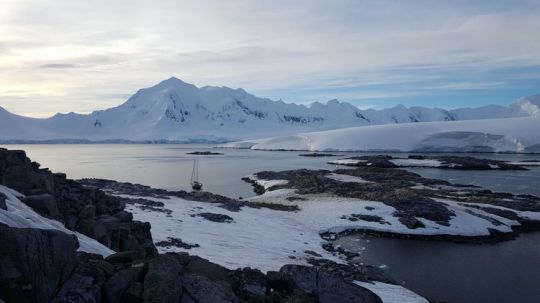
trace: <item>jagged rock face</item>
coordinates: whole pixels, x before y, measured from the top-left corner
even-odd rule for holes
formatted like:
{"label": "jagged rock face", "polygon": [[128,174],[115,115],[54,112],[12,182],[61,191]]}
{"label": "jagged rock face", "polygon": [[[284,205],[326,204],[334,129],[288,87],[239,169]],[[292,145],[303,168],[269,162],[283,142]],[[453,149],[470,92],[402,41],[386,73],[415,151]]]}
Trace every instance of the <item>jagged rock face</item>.
{"label": "jagged rock face", "polygon": [[345,302],[382,302],[379,298],[368,290],[356,287],[350,283],[345,282],[342,276],[335,272],[329,271],[322,269],[297,265],[286,265],[280,269],[280,273],[284,279],[293,285],[305,291],[310,294],[316,295],[319,303]]}
{"label": "jagged rock face", "polygon": [[129,251],[111,255],[105,261],[101,256],[85,253],[76,253],[77,243],[75,237],[56,231],[11,228],[0,224],[0,240],[3,244],[0,248],[0,300],[19,303],[42,302],[68,303],[99,302],[107,303],[120,302],[160,303],[179,302],[218,302],[227,303],[250,302],[356,302],[379,303],[380,301],[374,294],[349,282],[343,273],[350,272],[357,280],[365,280],[368,276],[356,267],[348,267],[330,262],[319,267],[287,265],[278,272],[271,272],[266,275],[257,270],[246,268],[232,271],[201,258],[183,253],[171,253],[150,257],[144,260],[139,259]]}
{"label": "jagged rock face", "polygon": [[25,204],[29,206],[35,211],[43,216],[51,218],[56,218],[60,217],[60,212],[59,212],[56,200],[52,195],[48,194],[40,194],[42,195],[25,196],[22,200]]}
{"label": "jagged rock face", "polygon": [[[158,303],[159,302],[177,302],[182,295],[182,285],[179,276],[181,269],[181,265],[177,259],[170,255],[161,255],[152,259],[148,264],[148,270],[144,280],[144,285],[143,298],[144,302]],[[165,285],[163,281],[169,281]]]}
{"label": "jagged rock face", "polygon": [[28,196],[21,200],[43,216],[59,220],[69,229],[78,231],[94,239],[116,251],[131,250],[138,251],[141,257],[158,254],[153,244],[150,229],[150,224],[134,221],[132,215],[124,211],[125,204],[119,199],[108,195],[96,188],[88,188],[75,181],[66,178],[66,174],[54,174],[47,169],[40,169],[39,164],[31,161],[26,155],[24,151],[11,151],[4,149],[0,149],[0,183]]}
{"label": "jagged rock face", "polygon": [[368,302],[374,302],[383,303],[381,299],[371,292],[365,289],[357,287],[349,283],[346,283],[338,274],[321,271],[318,275],[317,293],[320,303],[325,303],[340,302],[345,303]]}
{"label": "jagged rock face", "polygon": [[78,243],[75,237],[55,230],[25,229],[11,228],[0,224],[0,298],[7,302],[50,302],[60,287],[68,280],[75,268],[77,263],[75,251],[78,247]]}
{"label": "jagged rock face", "polygon": [[26,195],[41,194],[51,192],[54,190],[52,178],[48,177],[43,171],[39,169],[39,164],[30,161],[26,156],[25,151],[9,151],[5,149],[0,149],[0,183],[6,186],[14,189]]}
{"label": "jagged rock face", "polygon": [[123,301],[129,301],[127,297],[134,295],[137,297],[141,297],[142,285],[140,291],[136,291],[135,294],[129,294],[133,292],[129,290],[137,287],[141,284],[137,282],[142,274],[142,268],[129,268],[117,272],[105,283],[104,288],[104,297],[105,301],[110,302],[121,302],[123,298],[127,299]]}

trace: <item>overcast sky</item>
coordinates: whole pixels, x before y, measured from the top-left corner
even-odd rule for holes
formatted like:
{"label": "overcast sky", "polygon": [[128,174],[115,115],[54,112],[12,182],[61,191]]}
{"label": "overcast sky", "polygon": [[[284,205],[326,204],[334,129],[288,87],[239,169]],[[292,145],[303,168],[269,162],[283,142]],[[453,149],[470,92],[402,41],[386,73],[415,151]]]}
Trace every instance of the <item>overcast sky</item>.
{"label": "overcast sky", "polygon": [[118,105],[139,89],[173,76],[198,86],[210,85],[240,87],[258,96],[298,103],[308,103],[336,98],[363,107],[386,107],[398,104],[446,107],[478,106],[491,103],[506,104],[521,96],[540,93],[540,1],[479,1],[464,1],[308,0],[304,1],[284,0],[258,1],[224,0],[171,1],[103,0],[84,1],[68,0],[42,1],[0,0],[0,106],[19,114],[42,117],[58,112],[86,112]]}

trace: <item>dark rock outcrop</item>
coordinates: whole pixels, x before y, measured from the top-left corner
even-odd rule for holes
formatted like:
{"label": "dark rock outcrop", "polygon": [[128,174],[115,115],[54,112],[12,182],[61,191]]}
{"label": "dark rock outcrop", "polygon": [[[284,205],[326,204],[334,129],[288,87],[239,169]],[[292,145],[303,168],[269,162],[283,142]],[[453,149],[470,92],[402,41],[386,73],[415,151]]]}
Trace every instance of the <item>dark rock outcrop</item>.
{"label": "dark rock outcrop", "polygon": [[65,174],[51,172],[47,169],[42,169],[39,164],[30,160],[23,151],[12,151],[0,148],[0,184],[14,189],[26,196],[23,201],[41,215],[59,220],[69,229],[78,231],[117,251],[130,250],[137,250],[143,257],[158,254],[152,242],[149,223],[135,222],[130,214],[124,211],[125,204],[121,199],[111,196],[96,188],[88,188],[73,180],[67,179]]}
{"label": "dark rock outcrop", "polygon": [[7,210],[7,202],[6,204],[7,197],[2,193],[0,193],[0,209]]}
{"label": "dark rock outcrop", "polygon": [[21,199],[22,202],[29,206],[35,211],[41,215],[46,217],[53,218],[60,218],[60,213],[57,204],[56,199],[50,194],[41,194],[39,195],[27,196]]}
{"label": "dark rock outcrop", "polygon": [[[351,283],[352,280],[367,280],[366,268],[336,264],[332,262],[314,261],[314,266],[286,265],[278,272],[271,272],[266,275],[257,270],[246,268],[233,271],[198,257],[182,253],[170,253],[139,259],[136,252],[123,252],[112,255],[104,259],[100,256],[76,251],[78,245],[75,237],[57,231],[13,228],[0,225],[0,284],[0,300],[7,302],[27,303],[34,302],[75,303],[100,302],[104,303],[123,302],[157,303],[180,302],[221,302],[226,303],[249,302],[365,302],[370,303],[381,302],[373,293]],[[382,275],[381,281],[389,282]]]}
{"label": "dark rock outcrop", "polygon": [[202,151],[196,151],[192,152],[189,152],[185,154],[192,155],[223,155],[223,153],[218,152]]}
{"label": "dark rock outcrop", "polygon": [[157,241],[156,246],[161,247],[176,247],[186,249],[190,249],[195,248],[201,246],[198,244],[192,244],[186,243],[180,239],[172,237],[168,237],[168,239],[163,241],[158,242]]}
{"label": "dark rock outcrop", "polygon": [[289,287],[298,288],[310,295],[316,297],[320,303],[343,302],[382,302],[379,297],[374,294],[370,291],[354,285],[344,280],[343,276],[336,272],[321,268],[312,267],[297,265],[286,265],[280,269],[281,279],[286,281]]}
{"label": "dark rock outcrop", "polygon": [[[128,302],[128,290],[138,284],[139,277],[142,273],[141,269],[135,268],[127,268],[117,272],[105,283],[103,288],[104,300],[108,302]],[[143,294],[137,292],[133,297],[141,297]]]}
{"label": "dark rock outcrop", "polygon": [[47,230],[19,228],[12,228],[0,223],[0,298],[7,302],[50,302],[64,283],[70,278],[77,264],[75,252],[78,247],[77,239],[73,236],[54,230]]}
{"label": "dark rock outcrop", "polygon": [[189,274],[182,276],[181,280],[185,290],[185,297],[182,298],[182,302],[205,302],[228,303],[239,303],[240,301],[233,291],[230,285],[223,283],[216,283],[209,278],[202,275]]}
{"label": "dark rock outcrop", "polygon": [[345,282],[338,274],[324,271],[319,271],[318,277],[317,292],[320,303],[325,303],[340,302],[344,303],[369,302],[375,302],[382,303],[381,299],[370,291],[366,289],[356,286],[350,283]]}
{"label": "dark rock outcrop", "polygon": [[326,153],[305,153],[303,154],[299,154],[299,156],[304,157],[327,157],[344,156],[342,155]]}
{"label": "dark rock outcrop", "polygon": [[156,303],[163,302],[178,302],[182,295],[182,284],[179,277],[182,267],[179,261],[174,256],[165,254],[166,255],[159,255],[148,262],[148,269],[144,281],[143,301],[146,302]]}
{"label": "dark rock outcrop", "polygon": [[227,215],[223,214],[205,212],[204,213],[200,213],[192,216],[200,217],[205,219],[209,221],[220,223],[230,223],[234,222],[233,218]]}

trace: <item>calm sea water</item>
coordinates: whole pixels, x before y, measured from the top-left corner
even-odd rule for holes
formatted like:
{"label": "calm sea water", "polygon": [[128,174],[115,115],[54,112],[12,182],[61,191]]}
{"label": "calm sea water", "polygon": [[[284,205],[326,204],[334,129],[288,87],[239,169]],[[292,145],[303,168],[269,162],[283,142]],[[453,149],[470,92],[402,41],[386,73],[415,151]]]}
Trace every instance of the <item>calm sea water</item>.
{"label": "calm sea water", "polygon": [[[232,197],[247,196],[255,195],[251,186],[240,178],[263,170],[280,170],[304,168],[311,168],[315,169],[324,168],[330,169],[334,167],[325,163],[328,158],[318,158],[298,157],[299,152],[283,152],[257,151],[234,149],[217,149],[210,145],[90,145],[10,145],[2,146],[11,149],[20,149],[25,150],[30,158],[55,172],[64,172],[72,179],[87,178],[104,178],[127,182],[138,183],[158,188],[191,190],[190,181],[193,163],[193,159],[199,159],[199,177],[204,186],[204,190]],[[207,151],[224,153],[224,155],[201,156],[187,154],[194,151]]]}
{"label": "calm sea water", "polygon": [[388,274],[408,288],[429,298],[434,298],[448,302],[484,303],[540,302],[540,232],[522,234],[518,239],[494,244],[463,244],[414,240],[349,236],[339,239],[338,244],[349,250],[359,252],[362,263],[384,267]]}
{"label": "calm sea water", "polygon": [[[341,244],[354,251],[361,252],[362,262],[378,266],[384,264],[388,273],[411,289],[425,296],[452,302],[496,303],[519,302],[540,302],[540,233],[527,233],[512,241],[487,245],[462,244],[353,236],[341,239]],[[24,149],[31,159],[56,172],[64,172],[73,179],[89,177],[104,178],[144,184],[159,188],[190,190],[189,182],[194,158],[199,159],[199,174],[206,190],[232,197],[244,197],[254,195],[250,185],[242,181],[241,177],[263,170],[280,170],[304,168],[315,169],[334,169],[333,165],[326,164],[329,158],[314,158],[298,157],[299,152],[281,152],[226,149],[216,149],[209,145],[6,145],[10,149]],[[540,195],[540,168],[524,171],[507,172],[501,171],[458,171],[424,168],[409,169],[426,177],[443,179],[457,183],[478,185],[497,191]],[[475,154],[471,156],[508,160],[540,160],[540,155]],[[193,151],[209,151],[225,153],[217,156],[196,156],[186,154]]]}

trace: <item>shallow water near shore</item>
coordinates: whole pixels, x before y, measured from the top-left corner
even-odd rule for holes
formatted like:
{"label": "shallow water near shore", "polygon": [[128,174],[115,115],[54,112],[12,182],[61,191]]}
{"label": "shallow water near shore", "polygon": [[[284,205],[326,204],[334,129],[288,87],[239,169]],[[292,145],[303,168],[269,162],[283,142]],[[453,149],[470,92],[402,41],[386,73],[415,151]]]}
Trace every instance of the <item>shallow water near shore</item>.
{"label": "shallow water near shore", "polygon": [[356,235],[343,237],[335,242],[348,250],[360,253],[359,262],[376,266],[382,266],[388,274],[408,288],[429,298],[435,298],[448,302],[470,303],[489,302],[493,303],[504,302],[540,302],[540,232],[524,233],[516,240],[484,245],[384,238]]}
{"label": "shallow water near shore", "polygon": [[[400,282],[406,282],[405,286],[425,296],[453,302],[540,302],[540,289],[537,284],[540,279],[540,233],[524,233],[517,240],[487,245],[462,244],[382,238],[364,238],[360,236],[350,236],[340,239],[342,245],[352,250],[362,252],[362,261],[367,264],[377,265],[386,264],[388,273]],[[242,177],[264,170],[317,169],[334,169],[338,167],[325,162],[339,157],[310,158],[297,156],[300,152],[259,151],[230,149],[216,149],[209,145],[111,145],[7,145],[2,147],[25,150],[30,158],[55,172],[66,172],[69,178],[102,178],[143,184],[171,190],[179,189],[190,190],[189,181],[194,158],[199,159],[199,174],[205,190],[235,198],[254,196],[251,185],[241,181]],[[540,166],[527,171],[466,171],[425,168],[412,168],[408,169],[425,177],[443,179],[456,183],[479,185],[495,191],[540,195]],[[470,154],[469,156],[513,161],[540,160],[540,155],[486,154]],[[206,151],[221,152],[225,155],[208,155],[198,156],[186,154],[195,151]],[[346,156],[358,155],[354,153],[337,153]],[[395,154],[405,158],[408,154]]]}

